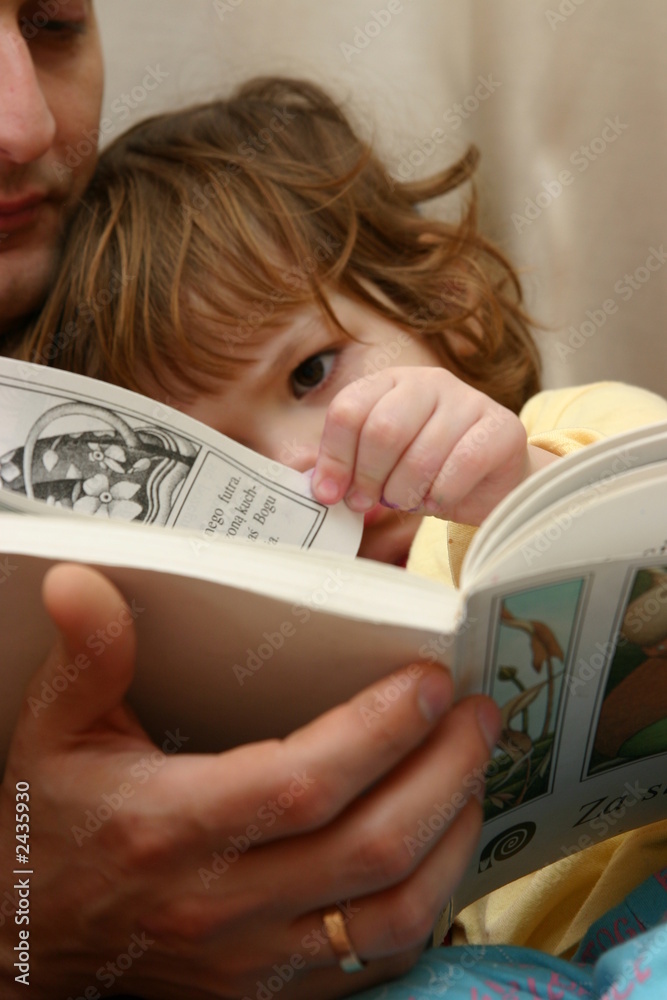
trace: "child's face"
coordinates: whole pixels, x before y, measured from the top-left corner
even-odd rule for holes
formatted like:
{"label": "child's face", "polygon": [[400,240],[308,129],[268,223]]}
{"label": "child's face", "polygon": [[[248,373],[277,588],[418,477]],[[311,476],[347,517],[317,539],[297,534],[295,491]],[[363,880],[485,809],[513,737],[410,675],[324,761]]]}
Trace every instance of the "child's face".
{"label": "child's face", "polygon": [[[370,308],[340,295],[331,295],[330,303],[342,326],[358,339],[352,340],[326,320],[317,306],[304,311],[270,337],[263,334],[259,342],[238,343],[234,356],[244,360],[234,381],[219,381],[217,390],[182,405],[182,411],[272,459],[302,471],[314,467],[328,404],[343,386],[389,367],[436,366],[442,364],[426,342],[411,335]],[[378,505],[365,515],[365,527],[359,556],[403,566],[421,517],[397,512]]]}

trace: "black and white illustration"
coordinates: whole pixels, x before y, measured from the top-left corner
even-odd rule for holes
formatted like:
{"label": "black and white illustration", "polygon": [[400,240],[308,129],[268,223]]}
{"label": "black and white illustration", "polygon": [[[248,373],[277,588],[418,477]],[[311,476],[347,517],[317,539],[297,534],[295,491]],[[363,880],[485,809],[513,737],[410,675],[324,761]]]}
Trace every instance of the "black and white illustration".
{"label": "black and white illustration", "polygon": [[0,510],[38,513],[42,503],[56,510],[112,520],[177,527],[195,532],[204,544],[221,537],[355,553],[360,540],[362,520],[343,504],[328,508],[313,499],[308,476],[257,453],[171,407],[128,390],[79,375],[5,358],[0,360]]}
{"label": "black and white illustration", "polygon": [[49,406],[29,428],[22,443],[0,456],[0,480],[2,488],[12,490],[55,506],[94,516],[160,524],[166,524],[182,486],[200,449],[195,443],[184,436],[154,425],[132,426],[129,420],[109,408],[80,400]]}

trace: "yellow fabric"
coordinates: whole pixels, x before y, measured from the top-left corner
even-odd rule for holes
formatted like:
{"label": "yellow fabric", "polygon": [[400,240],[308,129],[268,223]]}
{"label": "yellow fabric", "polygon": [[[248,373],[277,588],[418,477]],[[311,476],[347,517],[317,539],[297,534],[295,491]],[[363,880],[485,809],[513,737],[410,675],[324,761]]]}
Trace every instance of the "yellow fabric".
{"label": "yellow fabric", "polygon": [[608,910],[619,903],[648,876],[665,866],[667,854],[667,821],[662,821],[615,837],[560,860],[501,888],[472,904],[459,914],[452,929],[452,944],[481,943],[521,945],[566,958],[571,956],[587,929]]}
{"label": "yellow fabric", "polygon": [[[654,871],[664,866],[667,856],[667,820],[619,836],[572,855],[489,894],[459,913],[453,928],[453,944],[517,944],[564,956],[572,952],[588,927]],[[569,389],[545,391],[530,399],[519,415],[526,428],[529,442],[561,456],[610,434],[667,419],[667,401],[650,392],[622,384],[607,382]],[[476,529],[470,526],[444,522],[434,518],[425,518],[412,546],[407,569],[449,584],[458,579],[461,563]]]}

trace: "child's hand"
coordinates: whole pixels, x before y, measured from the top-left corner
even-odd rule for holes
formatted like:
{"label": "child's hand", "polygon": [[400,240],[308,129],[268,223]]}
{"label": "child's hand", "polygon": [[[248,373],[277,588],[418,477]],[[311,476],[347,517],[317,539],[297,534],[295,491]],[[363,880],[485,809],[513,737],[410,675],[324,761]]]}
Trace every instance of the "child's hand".
{"label": "child's hand", "polygon": [[344,497],[351,510],[366,512],[379,502],[389,507],[428,514],[478,526],[503,497],[529,475],[556,457],[527,444],[525,429],[515,414],[440,367],[410,367],[388,369],[374,377],[353,382],[336,395],[329,407],[312,482],[314,497],[324,503],[335,503]]}

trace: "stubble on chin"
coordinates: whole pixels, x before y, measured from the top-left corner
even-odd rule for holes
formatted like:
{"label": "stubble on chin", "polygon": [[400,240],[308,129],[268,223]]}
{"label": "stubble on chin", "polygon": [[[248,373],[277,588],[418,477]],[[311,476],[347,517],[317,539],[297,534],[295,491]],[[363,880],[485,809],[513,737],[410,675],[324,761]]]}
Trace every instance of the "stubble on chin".
{"label": "stubble on chin", "polygon": [[39,312],[45,301],[52,283],[55,269],[59,255],[59,245],[43,246],[31,254],[21,253],[5,248],[0,241],[0,354],[4,354],[9,343],[17,339]]}

